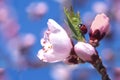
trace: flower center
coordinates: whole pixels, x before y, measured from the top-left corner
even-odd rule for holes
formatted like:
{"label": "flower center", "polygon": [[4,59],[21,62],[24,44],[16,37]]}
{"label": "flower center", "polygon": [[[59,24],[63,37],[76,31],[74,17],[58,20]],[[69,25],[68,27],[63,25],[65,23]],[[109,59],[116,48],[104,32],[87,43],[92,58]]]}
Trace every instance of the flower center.
{"label": "flower center", "polygon": [[51,45],[49,38],[50,32],[49,28],[46,32],[45,30],[44,37],[42,40],[42,43],[43,45],[42,46],[44,47],[42,48],[45,53],[52,49],[52,43]]}
{"label": "flower center", "polygon": [[42,48],[45,53],[49,51],[51,48],[52,50],[52,44],[51,44],[48,42],[44,44],[46,45],[42,47],[44,48]]}

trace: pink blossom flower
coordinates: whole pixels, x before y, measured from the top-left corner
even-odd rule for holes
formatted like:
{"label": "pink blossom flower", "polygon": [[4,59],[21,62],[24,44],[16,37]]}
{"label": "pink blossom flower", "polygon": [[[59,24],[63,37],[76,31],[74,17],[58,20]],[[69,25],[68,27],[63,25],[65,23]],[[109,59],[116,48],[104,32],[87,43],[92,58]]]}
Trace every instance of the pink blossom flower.
{"label": "pink blossom flower", "polygon": [[90,26],[90,31],[89,36],[90,34],[90,40],[96,40],[97,38],[98,41],[102,39],[105,35],[107,32],[108,34],[109,28],[109,18],[103,13],[97,15],[92,23],[91,28]]}
{"label": "pink blossom flower", "polygon": [[112,80],[120,80],[120,67],[114,67],[113,71],[114,70],[113,72],[114,74],[114,79]]}
{"label": "pink blossom flower", "polygon": [[96,53],[95,48],[91,45],[87,43],[83,42],[78,42],[74,47],[74,49],[76,53],[80,58],[81,59],[84,61],[92,61],[91,55],[92,57],[92,55],[96,55]]}
{"label": "pink blossom flower", "polygon": [[0,80],[10,80],[7,75],[6,72],[7,71],[3,68],[0,68]]}
{"label": "pink blossom flower", "polygon": [[20,28],[19,24],[14,20],[12,19],[8,19],[6,22],[2,23],[1,29],[0,29],[2,33],[2,35],[5,37],[3,38],[10,39],[14,37],[17,36]]}
{"label": "pink blossom flower", "polygon": [[25,47],[29,47],[33,45],[35,42],[35,36],[33,34],[29,33],[27,34],[23,37],[23,44]]}
{"label": "pink blossom flower", "polygon": [[43,47],[43,49],[39,50],[38,54],[37,56],[41,59],[39,60],[43,60],[45,62],[55,62],[62,61],[69,56],[72,46],[72,45],[71,41],[66,32],[63,28],[52,19],[49,19],[47,23],[48,25],[48,29],[44,34],[44,36],[41,40],[41,44]]}
{"label": "pink blossom flower", "polygon": [[28,6],[26,10],[29,15],[33,17],[38,17],[39,16],[40,17],[44,15],[44,13],[45,15],[48,10],[48,7],[46,3],[45,2],[41,2],[37,3],[34,2],[32,3]]}
{"label": "pink blossom flower", "polygon": [[[70,8],[71,4],[72,1],[70,0],[53,0],[59,3],[62,7]],[[67,3],[67,4],[66,5],[66,3]]]}
{"label": "pink blossom flower", "polygon": [[8,16],[9,13],[7,8],[5,7],[0,7],[0,22],[3,22],[7,20]]}
{"label": "pink blossom flower", "polygon": [[[56,64],[53,68],[52,72],[52,76],[54,80],[70,80],[70,77],[72,70],[70,67],[70,66],[59,64],[57,66]],[[58,74],[60,75],[55,75]]]}
{"label": "pink blossom flower", "polygon": [[5,23],[5,22],[9,20],[7,19],[13,19],[13,16],[15,19],[16,15],[14,10],[10,5],[6,4],[4,0],[2,1],[0,0],[0,21],[1,23]]}
{"label": "pink blossom flower", "polygon": [[108,7],[105,2],[99,1],[101,2],[97,1],[99,2],[95,2],[92,7],[94,12],[97,13],[101,13],[102,12],[107,13],[108,9]]}

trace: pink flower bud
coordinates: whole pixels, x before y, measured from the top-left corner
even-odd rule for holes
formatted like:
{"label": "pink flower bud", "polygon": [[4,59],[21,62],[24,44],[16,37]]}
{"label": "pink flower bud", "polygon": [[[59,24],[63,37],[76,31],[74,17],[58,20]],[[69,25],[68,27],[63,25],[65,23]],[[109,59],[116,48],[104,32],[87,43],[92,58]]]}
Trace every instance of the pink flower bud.
{"label": "pink flower bud", "polygon": [[90,40],[96,40],[100,41],[105,35],[107,32],[108,34],[109,28],[109,18],[103,13],[101,14],[99,14],[97,15],[92,23],[91,28],[90,26],[90,30],[89,37],[90,35]]}
{"label": "pink flower bud", "polygon": [[76,53],[80,58],[81,59],[84,61],[92,61],[92,60],[91,56],[94,55],[96,55],[97,54],[94,47],[91,45],[87,43],[83,42],[78,42],[74,47],[74,49]]}

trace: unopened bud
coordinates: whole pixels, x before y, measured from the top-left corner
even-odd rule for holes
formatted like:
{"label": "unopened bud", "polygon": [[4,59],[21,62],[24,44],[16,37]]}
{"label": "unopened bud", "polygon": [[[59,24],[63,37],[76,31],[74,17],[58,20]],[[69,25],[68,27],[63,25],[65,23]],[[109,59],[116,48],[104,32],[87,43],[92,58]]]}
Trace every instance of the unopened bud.
{"label": "unopened bud", "polygon": [[93,40],[91,41],[89,42],[91,43],[95,43],[95,39],[97,42],[96,44],[98,44],[101,39],[108,33],[109,29],[109,18],[103,13],[101,14],[99,14],[97,15],[92,23],[91,27],[90,28],[89,37],[90,35],[90,40]]}
{"label": "unopened bud", "polygon": [[92,61],[91,55],[92,56],[93,55],[97,55],[97,54],[94,47],[91,45],[87,43],[83,42],[78,42],[74,47],[74,49],[76,53],[80,58],[81,59],[84,61]]}

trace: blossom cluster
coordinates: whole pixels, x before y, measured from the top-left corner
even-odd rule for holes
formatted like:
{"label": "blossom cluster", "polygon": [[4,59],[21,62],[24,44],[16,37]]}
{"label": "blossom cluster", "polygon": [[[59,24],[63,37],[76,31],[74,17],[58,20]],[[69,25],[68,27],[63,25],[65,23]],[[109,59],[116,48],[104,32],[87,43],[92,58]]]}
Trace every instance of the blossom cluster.
{"label": "blossom cluster", "polygon": [[[92,23],[92,24],[90,28],[89,37],[90,35],[90,41],[92,42],[88,43],[85,41],[78,41],[77,43],[73,44],[73,42],[71,38],[63,28],[56,22],[52,19],[48,19],[47,25],[48,23],[48,29],[45,31],[44,36],[41,40],[42,41],[40,41],[43,48],[39,50],[38,55],[36,55],[40,58],[39,59],[45,62],[49,62],[51,63],[61,61],[66,62],[67,59],[69,63],[69,59],[68,59],[71,55],[74,56],[72,55],[73,53],[75,57],[74,58],[77,56],[77,57],[78,58],[84,62],[94,61],[92,59],[93,54],[94,55],[97,55],[96,49],[94,48],[96,43],[98,43],[105,35],[109,29],[109,18],[103,13],[97,15]],[[84,28],[80,28],[82,33],[86,32],[87,31],[85,25],[81,25],[80,27],[82,26]],[[92,44],[93,42],[94,44]],[[75,59],[77,60],[79,59],[77,59]],[[98,42],[95,42],[96,41]],[[74,59],[73,60],[74,62]]]}

